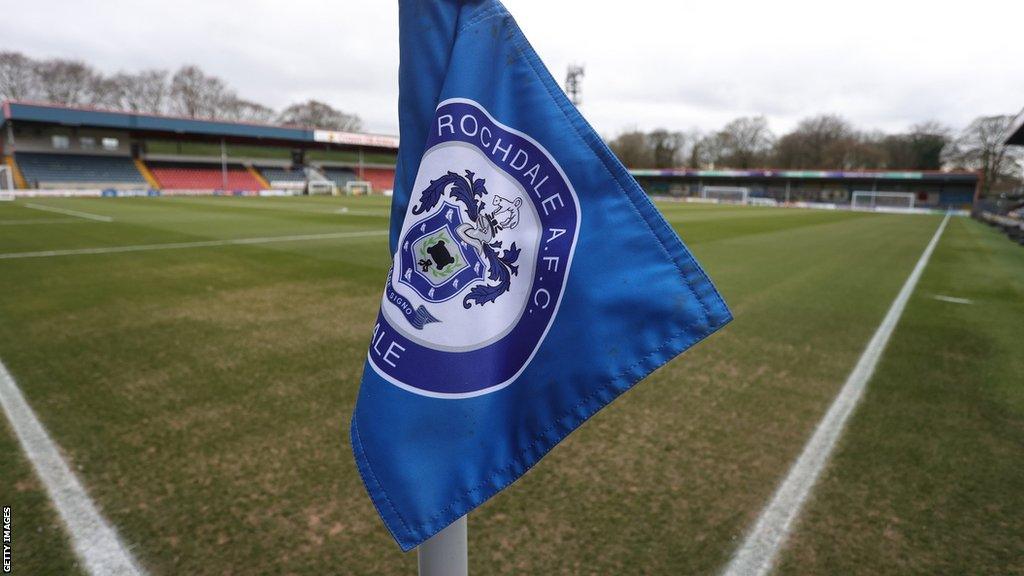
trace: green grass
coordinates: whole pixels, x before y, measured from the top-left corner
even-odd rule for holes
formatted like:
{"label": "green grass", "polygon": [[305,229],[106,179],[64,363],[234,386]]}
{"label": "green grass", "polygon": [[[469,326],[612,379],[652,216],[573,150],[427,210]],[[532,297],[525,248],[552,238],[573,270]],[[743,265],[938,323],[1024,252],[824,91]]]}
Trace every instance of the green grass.
{"label": "green grass", "polygon": [[[1024,251],[997,232],[972,221],[953,219],[912,299],[867,392],[783,562],[782,574],[1024,574],[1024,348]],[[968,298],[972,304],[952,303],[934,299],[935,295]]]}
{"label": "green grass", "polygon": [[[98,503],[153,574],[413,574],[416,556],[398,553],[359,483],[345,433],[389,261],[386,235],[269,244],[0,261],[0,355]],[[663,368],[572,435],[535,469],[470,516],[470,546],[474,574],[631,573],[713,573],[721,568],[828,406],[939,222],[937,217],[666,204],[659,205],[722,290],[737,317],[729,327]],[[45,201],[53,205],[115,217],[112,223],[52,220],[56,215],[0,203],[0,223],[39,218],[40,224],[0,225],[0,253],[346,231],[385,230],[389,205],[380,198],[160,198]],[[976,499],[994,501],[1011,489],[1004,474]],[[991,380],[1010,391],[1014,372],[974,375],[974,385]],[[998,572],[1007,565],[994,555],[978,572]],[[13,457],[14,445],[0,443],[0,458]],[[971,534],[953,533],[949,541],[971,541]],[[970,354],[985,357],[988,349],[971,345]],[[1006,345],[1007,332],[988,335]],[[979,411],[973,425],[990,426]],[[1006,280],[1020,293],[1020,276]],[[865,554],[885,544],[866,542]],[[1020,412],[1006,421],[1021,427]],[[944,261],[942,243],[933,264]]]}
{"label": "green grass", "polygon": [[36,477],[30,464],[21,452],[17,441],[5,418],[0,424],[0,459],[3,463],[3,475],[0,481],[0,506],[11,508],[11,524],[12,538],[11,547],[13,574],[73,576],[85,573],[79,569],[58,516],[51,506],[47,493]]}

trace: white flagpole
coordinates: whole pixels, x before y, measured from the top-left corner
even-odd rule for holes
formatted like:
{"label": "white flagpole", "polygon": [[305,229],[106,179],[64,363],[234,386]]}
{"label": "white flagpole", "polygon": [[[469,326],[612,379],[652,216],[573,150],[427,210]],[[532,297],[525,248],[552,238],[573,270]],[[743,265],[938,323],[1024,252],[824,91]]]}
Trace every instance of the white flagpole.
{"label": "white flagpole", "polygon": [[468,576],[467,516],[463,516],[447,527],[417,547],[419,576]]}

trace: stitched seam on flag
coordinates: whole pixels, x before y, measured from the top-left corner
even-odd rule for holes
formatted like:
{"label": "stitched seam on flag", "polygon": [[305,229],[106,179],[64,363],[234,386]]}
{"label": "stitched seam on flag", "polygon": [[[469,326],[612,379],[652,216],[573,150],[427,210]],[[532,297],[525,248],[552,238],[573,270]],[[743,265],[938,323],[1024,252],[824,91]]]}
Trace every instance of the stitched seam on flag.
{"label": "stitched seam on flag", "polygon": [[[451,510],[463,499],[482,489],[498,476],[506,474],[517,464],[526,467],[520,477],[533,466],[557,444],[602,408],[631,388],[655,369],[650,369],[640,378],[630,381],[629,374],[633,369],[642,365],[653,356],[660,353],[672,344],[675,339],[686,334],[685,329],[672,335],[657,348],[647,354],[612,377],[610,381],[582,399],[576,404],[555,418],[555,422],[537,434],[531,444],[519,451],[508,465],[489,474],[485,480],[460,495],[454,502],[438,512],[428,520],[426,524],[431,524]],[[580,418],[565,432],[561,434],[545,448],[543,453],[530,463],[522,458],[544,441],[547,434],[561,425],[564,425],[563,420],[598,396],[615,387],[621,381],[629,384],[606,402],[600,402],[596,410]],[[684,341],[680,349],[685,350],[711,334],[714,330],[710,328],[696,336]],[[513,482],[509,480],[491,494],[496,493]],[[463,514],[456,514],[456,518]]]}
{"label": "stitched seam on flag", "polygon": [[468,30],[471,27],[494,16],[498,16],[505,11],[501,9],[500,5],[495,5],[479,13],[461,26],[456,33],[456,37]]}
{"label": "stitched seam on flag", "polygon": [[[638,378],[630,380],[629,373],[669,347],[677,338],[686,334],[685,329],[672,335],[658,347],[621,371],[603,386],[595,390],[556,418],[555,422],[537,434],[534,441],[522,450],[505,466],[489,474],[485,480],[460,495],[450,504],[431,517],[422,527],[430,531],[437,520],[451,511],[463,500],[490,484],[496,477],[507,474],[516,464],[526,469],[516,477],[521,477],[558,443],[598,411],[652,372],[654,368],[648,370]],[[602,166],[626,194],[630,205],[636,214],[650,229],[663,253],[677,269],[686,286],[700,306],[705,315],[705,328],[696,336],[682,342],[679,350],[684,351],[711,334],[722,325],[718,322],[712,323],[712,317],[703,299],[694,288],[690,276],[678,260],[672,256],[658,232],[638,208],[630,196],[630,192],[607,166],[605,157],[594,149],[565,111],[562,104],[538,72],[533,58],[522,47],[522,32],[515,27],[514,45],[549,95],[559,106],[560,111],[589,150],[595,153],[601,161]],[[574,415],[575,411],[623,381],[628,384],[607,401],[598,403],[595,409],[573,421],[566,431],[544,447],[542,454],[528,463],[522,458],[544,441],[548,433],[560,426],[566,426],[563,420]],[[460,33],[505,11],[496,9],[493,13],[485,13],[472,20],[460,29]],[[512,483],[515,479],[502,483],[491,495]],[[473,499],[469,498],[470,508],[474,505]],[[463,513],[459,513],[445,521],[456,518]],[[691,256],[686,259],[688,263],[693,260]]]}
{"label": "stitched seam on flag", "polygon": [[[608,174],[619,186],[626,196],[630,206],[652,233],[663,253],[672,265],[677,268],[684,283],[704,313],[704,323],[709,324],[722,325],[732,316],[727,313],[724,318],[713,316],[707,305],[705,295],[698,293],[694,286],[693,275],[684,268],[680,260],[684,260],[698,271],[698,283],[712,285],[706,274],[695,262],[684,246],[672,246],[681,250],[679,257],[673,256],[662,237],[667,226],[662,218],[657,230],[647,216],[641,212],[633,197],[638,192],[632,188],[637,185],[627,173],[625,185],[621,173],[617,176],[608,165],[607,150],[599,150],[587,139],[566,109],[563,94],[555,92],[538,69],[536,55],[524,48],[523,43],[528,42],[509,14],[509,19],[513,21],[513,44],[519,54],[529,66],[535,77],[561,112],[563,116],[586,147],[598,157],[602,166]],[[459,29],[459,33],[463,33],[473,26],[478,25],[493,17],[507,15],[507,11],[499,4],[493,8],[476,16]],[[622,172],[616,164],[616,172]],[[652,210],[653,206],[647,205]]]}
{"label": "stitched seam on flag", "polygon": [[[615,386],[617,382],[629,380],[621,380],[633,369],[647,361],[650,357],[661,352],[672,343],[673,339],[686,332],[682,331],[674,335],[659,347],[648,354],[613,377],[608,383],[592,392],[571,408],[556,417],[555,422],[537,434],[534,441],[516,455],[512,462],[508,465],[490,474],[487,479],[459,496],[457,500],[431,517],[428,523],[432,523],[438,518],[453,508],[460,500],[482,489],[496,477],[508,473],[517,463],[525,467],[523,474],[535,465],[546,453],[580,425],[596,413],[596,410],[577,420],[565,433],[561,434],[545,449],[544,453],[530,463],[521,460],[524,455],[531,451],[540,443],[544,441],[547,434],[554,429],[563,424],[562,420],[572,415],[576,410]],[[601,403],[597,406],[598,410],[607,405],[616,398],[631,388],[643,378],[641,377],[631,382],[606,402]],[[696,337],[684,342],[683,349],[687,348],[710,334],[710,330]],[[493,492],[495,493],[511,483],[510,480]],[[644,376],[653,371],[651,368]]]}
{"label": "stitched seam on flag", "polygon": [[535,77],[546,91],[565,119],[586,147],[598,157],[604,169],[626,195],[628,203],[635,213],[645,224],[651,232],[660,248],[671,264],[677,268],[684,283],[702,309],[705,323],[710,325],[712,321],[710,312],[702,297],[698,295],[690,278],[677,259],[672,256],[660,235],[648,219],[640,211],[633,200],[628,186],[624,186],[620,180],[612,171],[607,164],[605,155],[595,148],[580,130],[569,113],[565,109],[564,104],[559,98],[562,94],[556,94],[538,69],[535,55],[524,49],[522,43],[526,40],[517,26],[515,29],[514,46],[529,65]]}
{"label": "stitched seam on flag", "polygon": [[[386,491],[374,473],[368,457],[366,456],[359,430],[357,419],[353,417],[352,427],[358,447],[359,456],[357,460],[358,467],[362,476],[362,468],[365,466],[367,472],[374,485],[381,495],[395,516],[398,518],[402,525],[407,537],[415,534],[409,527],[405,520],[388,496]],[[371,499],[379,515],[384,516],[383,512],[377,502],[375,498]]]}
{"label": "stitched seam on flag", "polygon": [[[512,29],[514,33],[513,43],[520,56],[527,62],[535,76],[584,145],[598,157],[604,169],[626,195],[628,203],[638,217],[648,227],[662,251],[672,265],[677,268],[684,283],[701,308],[705,323],[719,325],[729,318],[713,318],[704,297],[695,290],[692,274],[683,268],[679,260],[684,260],[699,271],[698,280],[702,280],[701,284],[710,284],[710,280],[684,247],[674,246],[681,249],[682,253],[678,258],[671,253],[662,237],[665,231],[656,229],[647,216],[641,212],[632,196],[637,192],[631,188],[637,184],[627,175],[626,185],[623,184],[621,174],[617,176],[608,166],[606,150],[597,150],[581,131],[565,108],[564,95],[554,91],[538,69],[536,55],[524,49],[523,42],[527,41],[516,24]],[[477,16],[460,29],[461,33],[493,16],[508,14],[501,6],[497,5],[491,13],[486,12]],[[659,228],[664,228],[668,225],[662,220],[659,224]]]}
{"label": "stitched seam on flag", "polygon": [[[401,524],[406,533],[406,538],[398,540],[408,540],[409,537],[416,538],[418,533],[422,533],[422,527],[431,530],[426,524],[418,526],[421,530],[412,531],[405,520],[389,497],[385,488],[379,481],[373,471],[369,459],[366,455],[363,447],[357,419],[353,418],[352,427],[358,446],[357,468],[362,476],[362,469],[365,467],[367,473],[383,499]],[[499,4],[477,15],[458,29],[455,36],[459,35],[469,28],[492,17],[500,15],[504,11]],[[443,512],[453,507],[464,496],[460,496],[457,500],[429,520],[427,524],[431,524]],[[370,498],[379,515],[384,516],[375,498]],[[391,531],[389,525],[387,530]]]}

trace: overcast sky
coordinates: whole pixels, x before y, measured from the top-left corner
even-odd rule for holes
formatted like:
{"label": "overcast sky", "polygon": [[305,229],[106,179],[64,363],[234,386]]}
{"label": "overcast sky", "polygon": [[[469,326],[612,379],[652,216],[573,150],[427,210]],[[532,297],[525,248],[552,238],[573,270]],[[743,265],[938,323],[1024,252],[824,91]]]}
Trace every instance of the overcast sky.
{"label": "overcast sky", "polygon": [[[766,115],[777,134],[789,130],[801,117],[824,112],[841,114],[863,128],[899,131],[916,122],[934,119],[959,128],[980,114],[1016,113],[1024,104],[1024,0],[921,1],[894,0],[816,1],[666,1],[504,0],[555,77],[561,82],[569,62],[586,64],[582,111],[606,137],[632,127],[713,130],[738,115]],[[362,116],[367,130],[397,134],[397,2],[393,0],[175,0],[0,0],[0,50],[19,50],[31,56],[80,58],[107,72],[155,67],[172,69],[191,62],[228,81],[242,96],[277,108],[312,97]]]}

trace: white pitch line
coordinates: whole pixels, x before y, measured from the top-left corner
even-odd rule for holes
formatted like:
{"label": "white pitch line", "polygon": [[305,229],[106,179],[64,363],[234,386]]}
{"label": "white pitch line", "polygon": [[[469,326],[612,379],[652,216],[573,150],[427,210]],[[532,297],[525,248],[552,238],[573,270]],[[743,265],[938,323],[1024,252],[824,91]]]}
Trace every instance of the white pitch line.
{"label": "white pitch line", "polygon": [[384,230],[362,231],[298,235],[233,239],[186,242],[89,248],[12,253],[0,253],[0,260],[11,259],[54,257],[63,256],[104,254],[162,250],[168,250],[239,245],[249,245],[329,239],[349,238],[382,235],[389,234]]}
{"label": "white pitch line", "polygon": [[762,511],[754,526],[723,572],[723,576],[764,576],[770,573],[775,561],[819,476],[824,468],[879,361],[890,337],[949,220],[947,213],[871,339],[839,393],[783,482],[776,490],[770,502]]}
{"label": "white pitch line", "polygon": [[37,210],[63,214],[96,221],[107,222],[111,222],[114,220],[112,217],[73,210],[31,203],[24,203],[23,206]]}
{"label": "white pitch line", "polygon": [[34,413],[4,365],[0,361],[0,402],[22,446],[65,526],[76,554],[89,574],[93,576],[137,576],[145,574],[114,529],[97,509],[80,482],[61,456],[58,448]]}
{"label": "white pitch line", "polygon": [[971,304],[974,302],[969,299],[949,296],[943,295],[933,295],[933,299],[941,301],[950,303],[963,304]]}

